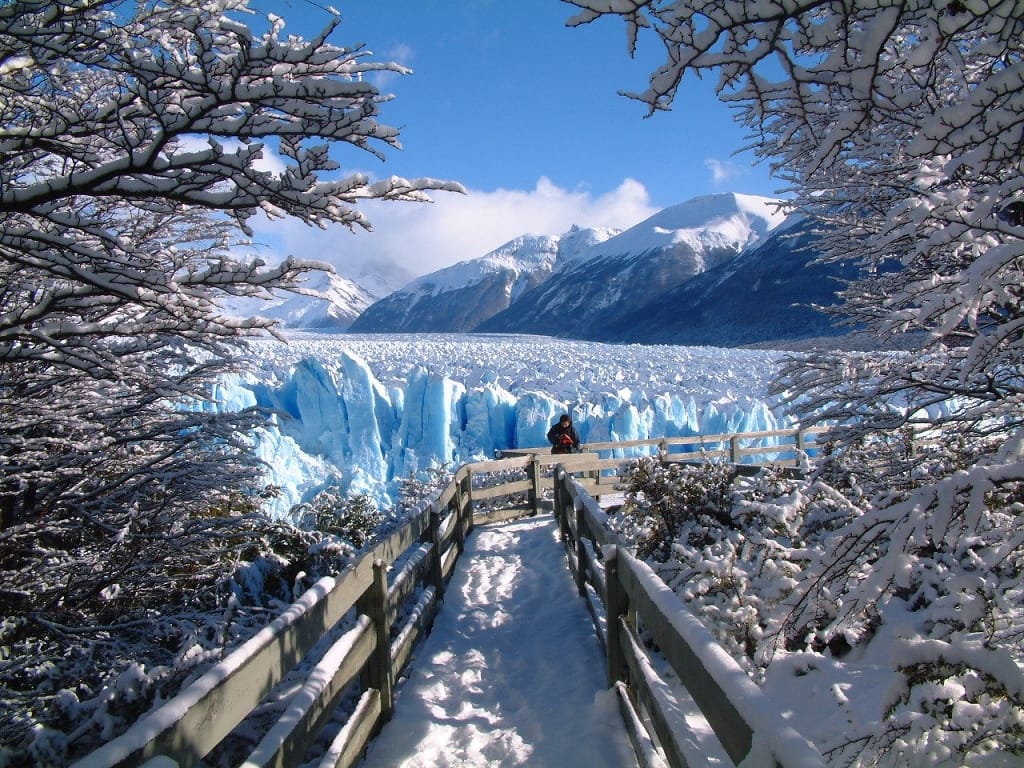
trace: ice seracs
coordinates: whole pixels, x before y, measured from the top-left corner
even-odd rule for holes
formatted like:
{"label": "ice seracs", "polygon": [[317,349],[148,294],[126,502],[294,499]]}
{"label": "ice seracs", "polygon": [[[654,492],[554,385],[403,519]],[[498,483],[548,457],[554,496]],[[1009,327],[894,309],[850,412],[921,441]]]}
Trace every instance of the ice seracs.
{"label": "ice seracs", "polygon": [[223,410],[260,405],[273,415],[267,425],[251,434],[254,452],[267,463],[267,482],[281,489],[268,508],[275,516],[286,516],[293,505],[306,501],[326,486],[338,486],[350,494],[368,494],[386,509],[395,503],[399,480],[429,468],[492,458],[496,450],[546,446],[546,431],[561,412],[572,412],[583,443],[774,429],[785,422],[782,403],[776,409],[765,395],[767,378],[779,357],[779,353],[705,348],[621,346],[524,336],[381,336],[292,334],[289,345],[269,340],[255,345],[248,376],[222,379],[214,394]]}

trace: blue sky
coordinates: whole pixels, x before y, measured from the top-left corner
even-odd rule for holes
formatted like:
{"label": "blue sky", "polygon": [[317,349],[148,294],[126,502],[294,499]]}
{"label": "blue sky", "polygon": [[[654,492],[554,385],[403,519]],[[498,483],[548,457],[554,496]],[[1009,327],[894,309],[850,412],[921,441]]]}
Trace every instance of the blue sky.
{"label": "blue sky", "polygon": [[[344,46],[363,42],[376,59],[395,61],[414,69],[412,76],[389,75],[377,85],[396,98],[384,106],[381,121],[401,129],[402,150],[388,150],[385,163],[355,148],[337,156],[345,168],[379,176],[432,177],[458,181],[469,189],[465,197],[441,193],[429,207],[392,204],[365,208],[375,228],[371,235],[297,230],[277,224],[260,233],[275,248],[302,257],[329,258],[344,274],[365,260],[396,261],[418,275],[467,258],[478,257],[523,233],[560,234],[573,225],[629,227],[656,211],[706,193],[728,191],[771,196],[780,186],[748,153],[733,155],[744,143],[744,131],[712,93],[713,82],[694,80],[684,86],[673,110],[645,119],[646,107],[617,93],[621,90],[643,90],[649,72],[660,62],[661,46],[654,38],[643,41],[635,61],[628,56],[624,23],[612,18],[574,29],[565,26],[576,8],[556,0],[337,0],[342,21],[331,40]],[[326,10],[306,0],[251,0],[252,8],[284,17],[289,31],[309,36],[330,20]]]}

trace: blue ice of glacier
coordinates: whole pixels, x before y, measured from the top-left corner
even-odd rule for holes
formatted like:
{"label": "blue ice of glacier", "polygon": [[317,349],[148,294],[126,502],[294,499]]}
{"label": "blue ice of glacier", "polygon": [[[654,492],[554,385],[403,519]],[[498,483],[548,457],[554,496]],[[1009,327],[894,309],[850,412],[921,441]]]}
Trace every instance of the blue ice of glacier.
{"label": "blue ice of glacier", "polygon": [[[286,518],[294,505],[308,500],[326,486],[340,486],[347,494],[368,494],[383,508],[394,506],[399,480],[442,465],[452,468],[469,461],[492,458],[498,450],[546,446],[546,431],[561,413],[571,413],[584,443],[778,429],[781,421],[765,401],[747,394],[696,398],[687,383],[650,394],[639,380],[626,387],[594,376],[570,398],[563,393],[501,384],[497,375],[481,375],[479,371],[460,377],[427,365],[413,364],[403,378],[393,376],[387,385],[379,381],[364,358],[344,348],[332,360],[308,356],[275,373],[251,371],[245,376],[224,377],[213,392],[218,408],[229,411],[257,405],[270,413],[268,421],[250,435],[254,453],[266,464],[266,483],[279,487],[279,495],[268,503],[270,514]],[[613,451],[618,456],[636,455],[637,448]]]}

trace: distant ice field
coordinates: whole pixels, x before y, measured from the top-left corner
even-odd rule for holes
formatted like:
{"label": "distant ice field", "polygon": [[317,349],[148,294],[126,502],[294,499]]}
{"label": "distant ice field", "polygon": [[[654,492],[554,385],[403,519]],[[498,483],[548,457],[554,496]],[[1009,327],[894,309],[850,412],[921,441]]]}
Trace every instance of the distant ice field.
{"label": "distant ice field", "polygon": [[287,346],[271,339],[252,342],[268,369],[295,363],[312,355],[329,366],[344,349],[361,357],[382,384],[403,383],[410,371],[419,364],[471,386],[491,381],[510,390],[539,390],[564,398],[623,388],[684,390],[698,398],[727,398],[744,394],[762,398],[784,352],[772,351],[662,345],[618,345],[531,335],[480,334],[350,334],[289,331]]}
{"label": "distant ice field", "polygon": [[470,461],[492,458],[497,450],[545,446],[547,429],[563,413],[570,413],[584,443],[777,429],[789,425],[785,401],[768,398],[768,386],[785,353],[700,347],[617,345],[520,335],[360,335],[291,332],[286,343],[262,339],[253,343],[246,372],[223,379],[215,393],[218,410],[231,410],[258,405],[275,413],[270,423],[253,434],[254,452],[267,463],[267,480],[281,489],[271,511],[280,517],[328,486],[374,497],[382,507],[393,504],[399,480],[438,466],[453,468]]}

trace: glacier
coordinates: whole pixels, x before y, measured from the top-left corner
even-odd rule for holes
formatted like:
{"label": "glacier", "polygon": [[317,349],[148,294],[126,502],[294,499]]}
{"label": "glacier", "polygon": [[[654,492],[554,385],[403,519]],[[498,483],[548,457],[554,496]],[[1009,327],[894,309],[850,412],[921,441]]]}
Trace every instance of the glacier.
{"label": "glacier", "polygon": [[695,347],[612,345],[530,336],[443,335],[427,336],[323,334],[289,333],[287,344],[269,340],[253,343],[245,371],[220,378],[213,393],[213,409],[228,411],[257,406],[270,413],[266,423],[250,434],[254,453],[266,466],[265,482],[279,489],[266,508],[273,517],[288,519],[294,506],[335,485],[349,495],[368,494],[382,510],[395,507],[400,481],[438,467],[453,469],[466,462],[492,458],[500,451],[547,446],[546,431],[561,413],[571,413],[583,443],[767,430],[789,426],[784,403],[767,398],[767,384],[783,353]]}

